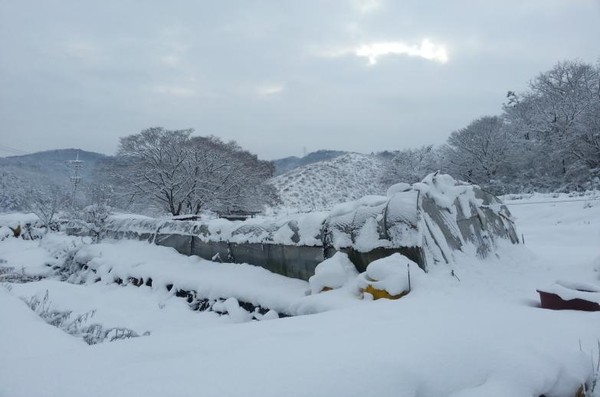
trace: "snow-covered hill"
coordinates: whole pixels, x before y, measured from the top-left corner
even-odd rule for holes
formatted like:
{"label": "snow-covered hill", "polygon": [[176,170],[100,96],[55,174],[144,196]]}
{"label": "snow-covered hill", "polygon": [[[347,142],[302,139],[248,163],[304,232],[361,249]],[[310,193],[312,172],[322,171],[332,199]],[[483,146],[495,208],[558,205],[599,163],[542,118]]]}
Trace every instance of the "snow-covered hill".
{"label": "snow-covered hill", "polygon": [[58,187],[63,191],[69,191],[71,171],[68,161],[78,158],[82,161],[80,171],[82,179],[82,186],[86,186],[93,182],[95,171],[100,163],[109,157],[103,154],[76,149],[60,149],[29,154],[20,156],[0,157],[0,211],[14,211],[23,210],[29,200],[32,191],[38,190],[47,191],[51,185]]}
{"label": "snow-covered hill", "polygon": [[108,156],[103,154],[77,149],[57,149],[18,156],[0,157],[0,168],[4,168],[17,169],[25,173],[37,174],[53,183],[58,184],[68,183],[70,172],[68,161],[78,158],[83,161],[80,173],[84,179],[90,179],[97,164]]}
{"label": "snow-covered hill", "polygon": [[356,153],[348,153],[330,160],[318,162],[294,169],[271,180],[272,184],[276,187],[280,194],[284,208],[302,212],[328,210],[337,204],[348,201],[355,200],[367,195],[384,194],[387,187],[379,183],[385,160],[375,155],[368,155]]}

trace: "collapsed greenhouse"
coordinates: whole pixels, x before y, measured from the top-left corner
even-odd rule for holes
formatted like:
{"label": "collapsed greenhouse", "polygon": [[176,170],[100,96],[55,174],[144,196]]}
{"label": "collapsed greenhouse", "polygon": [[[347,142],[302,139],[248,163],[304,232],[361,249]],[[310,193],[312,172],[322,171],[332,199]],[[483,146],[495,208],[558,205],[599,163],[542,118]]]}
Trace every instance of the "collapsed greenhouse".
{"label": "collapsed greenhouse", "polygon": [[[182,254],[199,256],[207,260],[253,264],[286,276],[307,279],[313,275],[316,266],[339,251],[346,252],[359,271],[364,271],[370,262],[397,252],[411,259],[426,271],[438,263],[454,264],[457,252],[485,257],[495,252],[499,240],[505,240],[516,245],[519,241],[512,217],[506,206],[496,197],[476,186],[457,181],[448,175],[434,173],[429,175],[421,182],[410,185],[402,183],[392,186],[385,196],[368,196],[356,201],[341,204],[330,211],[269,217],[258,217],[242,221],[219,219],[195,221],[161,220],[152,218],[117,215],[110,217],[105,226],[105,236],[109,238],[128,238],[146,240],[159,245],[172,247]],[[85,227],[75,225],[69,228],[70,234],[86,234]]]}

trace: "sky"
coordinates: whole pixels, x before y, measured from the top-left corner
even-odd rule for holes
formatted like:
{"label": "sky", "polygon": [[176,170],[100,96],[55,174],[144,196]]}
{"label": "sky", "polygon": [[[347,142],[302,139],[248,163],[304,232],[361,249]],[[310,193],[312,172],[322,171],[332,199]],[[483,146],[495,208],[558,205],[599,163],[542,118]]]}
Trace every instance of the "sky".
{"label": "sky", "polygon": [[274,159],[322,149],[334,149],[366,153],[443,143],[451,132],[484,115],[499,114],[507,90],[524,91],[532,78],[563,60],[576,59],[593,64],[600,60],[600,0],[458,0],[406,1],[394,0],[164,1],[0,0],[0,156],[72,147],[114,155],[120,138],[157,125],[169,129],[193,128],[196,135],[215,135],[227,141],[234,140],[263,159]]}

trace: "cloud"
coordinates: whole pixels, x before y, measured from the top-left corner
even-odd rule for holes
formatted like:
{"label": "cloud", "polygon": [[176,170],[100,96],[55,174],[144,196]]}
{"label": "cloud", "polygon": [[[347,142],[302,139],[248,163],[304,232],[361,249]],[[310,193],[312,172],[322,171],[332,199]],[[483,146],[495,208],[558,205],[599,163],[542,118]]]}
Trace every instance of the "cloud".
{"label": "cloud", "polygon": [[167,66],[173,67],[177,67],[180,66],[181,62],[181,57],[175,54],[168,54],[161,57],[160,60],[161,63]]}
{"label": "cloud", "polygon": [[374,11],[380,8],[381,4],[380,0],[354,0],[353,5],[355,9],[362,13],[369,13]]}
{"label": "cloud", "polygon": [[447,50],[444,45],[434,43],[428,39],[424,39],[419,45],[411,45],[401,42],[377,42],[363,45],[353,48],[324,52],[324,55],[328,57],[339,57],[353,55],[360,57],[364,57],[368,59],[370,65],[375,65],[378,61],[379,57],[387,55],[405,55],[411,57],[417,57],[441,63],[446,63],[449,59]]}
{"label": "cloud", "polygon": [[160,63],[166,66],[173,68],[179,68],[183,66],[185,59],[189,49],[189,45],[185,43],[180,40],[162,39],[161,42],[162,46],[167,50],[163,54],[159,59]]}
{"label": "cloud", "polygon": [[263,97],[268,97],[276,95],[280,93],[284,90],[284,86],[281,84],[268,84],[270,85],[265,85],[258,88],[257,91],[258,96]]}
{"label": "cloud", "polygon": [[197,96],[196,91],[190,88],[182,86],[172,85],[160,85],[153,87],[152,91],[157,93],[174,97],[183,98],[187,98]]}
{"label": "cloud", "polygon": [[91,60],[95,59],[98,55],[98,50],[97,46],[92,43],[88,41],[78,40],[73,40],[64,44],[64,50],[69,57],[81,60]]}

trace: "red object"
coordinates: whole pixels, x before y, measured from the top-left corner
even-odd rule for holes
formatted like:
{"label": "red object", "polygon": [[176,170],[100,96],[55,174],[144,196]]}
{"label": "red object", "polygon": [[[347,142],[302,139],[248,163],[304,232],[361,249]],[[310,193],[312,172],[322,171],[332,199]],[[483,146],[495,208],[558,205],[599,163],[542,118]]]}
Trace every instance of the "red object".
{"label": "red object", "polygon": [[[559,295],[539,290],[536,291],[540,294],[541,306],[543,308],[555,310],[569,310],[592,311],[600,311],[600,304],[582,299],[563,300]],[[589,291],[581,291],[585,293]]]}

